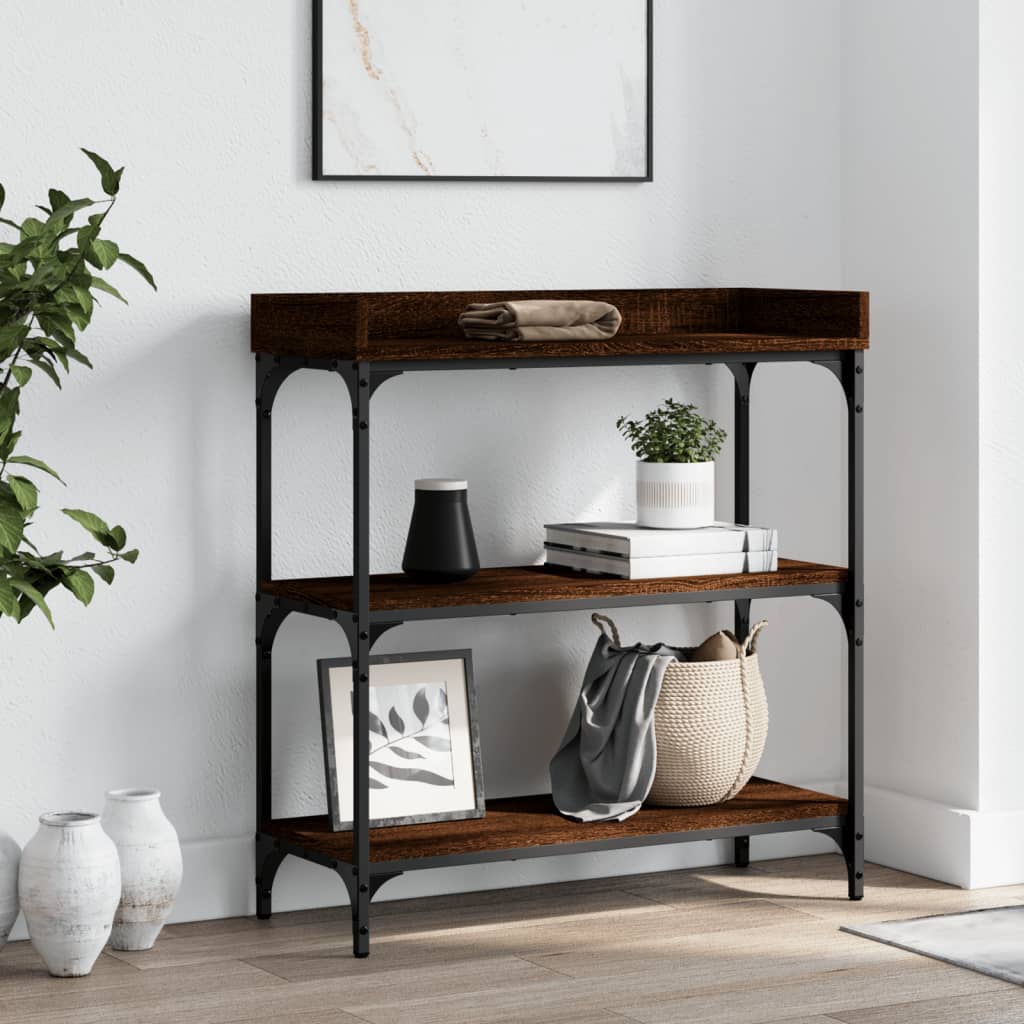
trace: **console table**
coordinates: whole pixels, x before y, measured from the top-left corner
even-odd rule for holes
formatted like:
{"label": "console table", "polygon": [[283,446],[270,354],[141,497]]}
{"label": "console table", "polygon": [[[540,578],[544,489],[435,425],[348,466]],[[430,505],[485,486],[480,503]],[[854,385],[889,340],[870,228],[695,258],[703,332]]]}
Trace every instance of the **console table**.
{"label": "console table", "polygon": [[[256,647],[257,721],[256,893],[258,918],[270,917],[273,880],[284,857],[293,854],[338,873],[350,895],[355,956],[369,955],[370,901],[381,885],[402,872],[423,868],[732,837],[737,866],[748,865],[750,836],[808,829],[831,836],[846,857],[849,899],[863,896],[863,431],[864,353],[869,343],[867,293],[740,288],[584,291],[268,294],[251,296],[251,347],[256,359],[257,465]],[[752,375],[761,362],[811,362],[835,374],[848,408],[848,555],[846,568],[780,558],[778,572],[642,580],[603,579],[549,566],[488,567],[466,582],[441,585],[416,583],[399,574],[369,574],[371,400],[377,388],[400,373],[532,368],[567,371],[592,366],[724,364],[735,379],[735,520],[749,522],[749,400]],[[369,659],[372,646],[384,632],[407,621],[716,601],[733,602],[738,636],[748,632],[752,599],[810,597],[827,601],[842,617],[848,648],[848,794],[846,799],[755,778],[732,802],[701,808],[644,808],[626,822],[576,824],[559,817],[548,794],[488,801],[484,819],[369,829]],[[351,403],[353,443],[353,576],[274,581],[271,570],[271,446],[273,401],[285,378],[302,367],[338,373]],[[271,806],[272,648],[280,624],[293,612],[337,621],[350,641],[354,680],[353,831],[334,833],[327,817],[274,819]],[[499,343],[472,341],[459,336],[456,317],[469,302],[561,297],[568,295],[613,302],[623,314],[621,332],[609,340]]]}

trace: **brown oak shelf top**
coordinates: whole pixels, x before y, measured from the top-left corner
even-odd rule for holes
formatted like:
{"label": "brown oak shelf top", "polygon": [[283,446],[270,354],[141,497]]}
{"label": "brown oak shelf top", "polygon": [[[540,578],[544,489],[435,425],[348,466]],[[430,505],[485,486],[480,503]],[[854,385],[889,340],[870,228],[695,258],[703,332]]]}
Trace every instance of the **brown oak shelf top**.
{"label": "brown oak shelf top", "polygon": [[[578,602],[582,606],[598,606],[603,599],[623,603],[657,603],[658,598],[677,595],[778,589],[784,593],[838,592],[848,578],[846,568],[780,558],[778,571],[635,580],[585,575],[553,565],[485,568],[467,581],[444,584],[420,584],[401,574],[373,575],[370,582],[370,604],[372,613],[407,615],[410,611],[427,612],[413,617],[442,618],[444,614],[428,614],[450,609],[473,608],[487,615],[489,607],[519,605],[527,606]],[[351,576],[270,581],[261,583],[262,594],[337,610],[352,610],[353,585]]]}
{"label": "brown oak shelf top", "polygon": [[[741,288],[574,290],[546,291],[265,294],[251,296],[251,351],[312,359],[426,363],[573,358],[592,360],[701,354],[810,352],[865,349],[869,346],[868,295],[861,292]],[[530,342],[483,342],[463,338],[457,326],[458,316],[470,302],[568,297],[602,300],[618,306],[624,318],[620,331],[613,339]]]}
{"label": "brown oak shelf top", "polygon": [[[683,808],[646,807],[624,822],[576,823],[559,816],[549,795],[502,799],[487,802],[486,816],[481,819],[370,829],[371,861],[387,863],[428,860],[432,858],[499,859],[494,853],[576,844],[627,843],[632,838],[641,846],[657,837],[669,837],[689,833],[836,817],[846,814],[846,799],[754,777],[733,801],[705,807]],[[277,819],[260,831],[301,848],[340,861],[352,861],[352,832],[331,832],[328,817]]]}

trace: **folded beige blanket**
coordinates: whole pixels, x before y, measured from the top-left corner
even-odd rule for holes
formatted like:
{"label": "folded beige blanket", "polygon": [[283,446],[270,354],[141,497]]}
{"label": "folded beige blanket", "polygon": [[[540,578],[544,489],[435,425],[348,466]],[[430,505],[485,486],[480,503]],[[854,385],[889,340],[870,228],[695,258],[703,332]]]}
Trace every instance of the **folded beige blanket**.
{"label": "folded beige blanket", "polygon": [[468,338],[479,340],[512,341],[520,340],[537,341],[566,339],[599,340],[614,337],[621,324],[621,315],[615,307],[605,302],[585,300],[559,299],[555,300],[528,300],[490,303],[473,303],[459,316],[459,324]]}

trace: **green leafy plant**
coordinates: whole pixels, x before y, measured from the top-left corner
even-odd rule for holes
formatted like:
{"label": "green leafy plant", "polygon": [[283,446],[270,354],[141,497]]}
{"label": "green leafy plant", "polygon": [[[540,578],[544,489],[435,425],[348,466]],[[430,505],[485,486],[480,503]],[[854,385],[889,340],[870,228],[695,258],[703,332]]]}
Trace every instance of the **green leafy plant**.
{"label": "green leafy plant", "polygon": [[[43,555],[27,535],[40,498],[35,482],[23,473],[45,473],[61,482],[58,473],[43,461],[22,452],[17,424],[23,390],[41,373],[60,389],[62,373],[69,374],[72,364],[92,365],[78,346],[78,335],[89,326],[100,294],[126,302],[115,286],[98,274],[124,262],[155,289],[155,282],[144,264],[101,235],[106,220],[116,202],[123,169],[114,170],[105,159],[87,150],[82,150],[99,172],[104,199],[72,198],[58,189],[49,189],[48,204],[36,207],[43,216],[28,216],[19,223],[0,215],[0,223],[12,237],[6,240],[0,234],[0,614],[21,622],[36,606],[53,626],[45,595],[61,585],[87,606],[95,593],[93,575],[110,585],[115,577],[114,562],[135,563],[139,551],[126,549],[127,536],[121,526],[110,526],[94,513],[70,507],[61,511],[81,526],[106,550],[101,556],[89,550],[68,558],[62,550]],[[0,214],[6,197],[0,184]]]}
{"label": "green leafy plant", "polygon": [[706,419],[698,413],[695,405],[681,403],[669,397],[663,404],[639,420],[631,420],[621,416],[616,422],[616,426],[629,443],[639,460],[654,463],[694,463],[711,461],[718,455],[727,436],[726,431],[717,425],[715,421]]}

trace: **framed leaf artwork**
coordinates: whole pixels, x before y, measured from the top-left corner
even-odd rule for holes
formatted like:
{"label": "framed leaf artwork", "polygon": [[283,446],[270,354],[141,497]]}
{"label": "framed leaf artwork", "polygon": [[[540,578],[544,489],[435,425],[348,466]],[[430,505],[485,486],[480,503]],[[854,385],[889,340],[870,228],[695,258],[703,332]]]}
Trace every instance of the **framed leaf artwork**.
{"label": "framed leaf artwork", "polygon": [[[470,650],[376,656],[372,658],[369,675],[369,770],[370,826],[378,827],[483,817],[484,793]],[[352,659],[320,659],[318,667],[329,814],[334,831],[351,830],[353,814],[353,755],[354,713]]]}
{"label": "framed leaf artwork", "polygon": [[315,180],[481,180],[650,181],[652,177],[652,110],[653,0],[313,0],[313,176]]}

